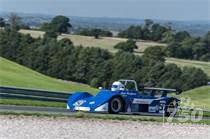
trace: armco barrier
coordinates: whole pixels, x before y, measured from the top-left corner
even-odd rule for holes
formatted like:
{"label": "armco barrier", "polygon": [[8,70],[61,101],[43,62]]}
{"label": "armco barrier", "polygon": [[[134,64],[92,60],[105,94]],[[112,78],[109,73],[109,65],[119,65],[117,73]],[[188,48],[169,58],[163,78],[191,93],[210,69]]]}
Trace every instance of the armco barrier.
{"label": "armco barrier", "polygon": [[31,89],[23,88],[10,87],[0,86],[0,98],[5,99],[3,98],[14,99],[25,99],[32,100],[49,101],[66,102],[68,97],[72,94],[71,93],[59,92],[50,91],[42,90]]}

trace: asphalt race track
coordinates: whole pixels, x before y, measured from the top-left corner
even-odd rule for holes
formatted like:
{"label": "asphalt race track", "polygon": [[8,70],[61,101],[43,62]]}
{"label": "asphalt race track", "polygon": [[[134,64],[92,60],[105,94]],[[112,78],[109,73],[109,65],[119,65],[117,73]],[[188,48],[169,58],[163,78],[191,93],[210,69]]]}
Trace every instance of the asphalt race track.
{"label": "asphalt race track", "polygon": [[[71,112],[64,108],[48,107],[29,106],[24,106],[8,105],[0,105],[0,112],[17,112],[22,113],[20,112],[27,113],[37,113],[50,114],[54,114],[69,115],[73,115],[74,113],[75,112]],[[87,113],[90,115],[110,115],[117,116],[121,115],[123,116],[130,115],[132,114],[123,114],[125,113],[117,114],[95,113]],[[147,114],[143,113],[139,113],[138,115],[132,115],[133,116],[148,116],[159,117],[163,117],[160,115],[154,115],[146,113]],[[210,117],[203,117],[204,120],[210,120]],[[178,116],[175,117],[178,118]]]}

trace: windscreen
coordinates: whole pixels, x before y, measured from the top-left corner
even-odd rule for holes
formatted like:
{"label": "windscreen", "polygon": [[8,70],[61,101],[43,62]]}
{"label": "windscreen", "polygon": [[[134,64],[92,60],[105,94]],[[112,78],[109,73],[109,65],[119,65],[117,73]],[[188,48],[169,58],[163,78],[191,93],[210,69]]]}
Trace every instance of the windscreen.
{"label": "windscreen", "polygon": [[127,82],[127,84],[125,86],[126,89],[129,90],[136,90],[135,85],[133,82]]}

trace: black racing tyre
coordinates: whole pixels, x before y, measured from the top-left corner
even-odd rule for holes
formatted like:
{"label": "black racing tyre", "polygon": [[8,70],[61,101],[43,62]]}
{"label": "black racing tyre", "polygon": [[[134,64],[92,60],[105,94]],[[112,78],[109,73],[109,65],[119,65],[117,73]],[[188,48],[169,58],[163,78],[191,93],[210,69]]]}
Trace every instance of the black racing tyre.
{"label": "black racing tyre", "polygon": [[109,101],[108,108],[108,112],[111,114],[116,114],[123,111],[124,105],[123,101],[121,97],[115,96],[116,97],[112,97]]}
{"label": "black racing tyre", "polygon": [[177,112],[178,106],[178,105],[177,101],[173,99],[174,100],[171,100],[166,103],[165,110],[165,116],[175,116]]}

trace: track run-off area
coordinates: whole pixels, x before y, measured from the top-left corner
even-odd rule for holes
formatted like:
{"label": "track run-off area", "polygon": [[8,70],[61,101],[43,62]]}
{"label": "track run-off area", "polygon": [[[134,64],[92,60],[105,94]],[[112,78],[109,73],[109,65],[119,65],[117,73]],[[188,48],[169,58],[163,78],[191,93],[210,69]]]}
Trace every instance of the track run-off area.
{"label": "track run-off area", "polygon": [[[75,117],[70,115],[76,114],[65,109],[61,108],[45,108],[41,107],[21,106],[8,106],[0,105],[1,112],[8,112],[25,113],[20,115],[8,114],[4,114],[0,115],[0,138],[3,139],[38,139],[51,139],[49,138],[58,139],[63,139],[67,138],[76,139],[105,139],[109,138],[118,139],[137,139],[141,138],[152,139],[156,138],[159,139],[174,139],[178,138],[191,139],[205,139],[210,138],[210,125],[201,124],[183,123],[172,123],[164,122],[166,123],[159,122],[131,120],[113,119],[108,119],[84,117]],[[90,113],[91,117],[98,116],[111,116],[108,114],[91,114]],[[120,116],[133,118],[134,117],[146,117],[137,115],[139,116],[120,115]],[[44,114],[49,114],[48,116],[40,115],[33,115],[38,112]],[[62,114],[62,116],[55,116],[56,113]],[[160,119],[160,117],[155,117]]]}

